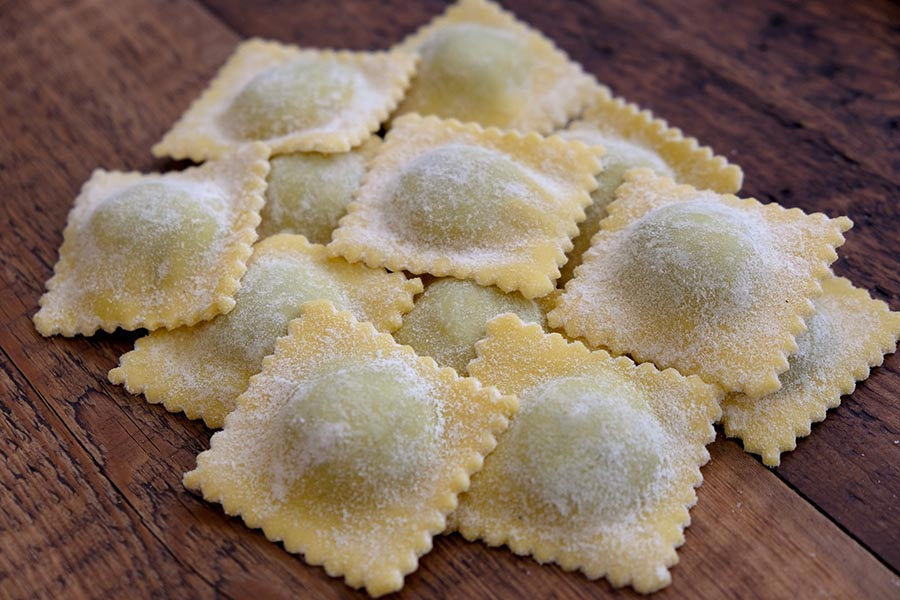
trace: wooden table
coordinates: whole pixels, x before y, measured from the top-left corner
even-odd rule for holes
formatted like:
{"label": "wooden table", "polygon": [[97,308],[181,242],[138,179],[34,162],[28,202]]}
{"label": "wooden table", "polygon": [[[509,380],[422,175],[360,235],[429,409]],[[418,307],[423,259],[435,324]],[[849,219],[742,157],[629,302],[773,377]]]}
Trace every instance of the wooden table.
{"label": "wooden table", "polygon": [[[181,475],[207,445],[211,431],[111,386],[104,376],[135,338],[132,334],[99,335],[90,339],[41,339],[30,320],[56,258],[67,213],[81,184],[95,167],[148,171],[168,166],[151,158],[149,148],[193,100],[242,38],[257,35],[313,46],[385,49],[442,10],[442,2],[341,0],[306,2],[33,0],[29,2],[0,1],[0,180],[2,184],[0,328],[0,597],[229,597],[349,597],[356,593],[182,489]],[[620,94],[658,113],[745,168],[745,195],[833,215],[848,214],[856,223],[834,269],[900,310],[900,5],[881,2],[761,1],[744,3],[678,0],[662,2],[542,0],[507,4]],[[900,407],[900,357],[892,356],[773,471],[726,439],[716,441],[672,585],[655,598],[787,597],[900,598]],[[499,550],[453,537],[440,537],[404,590],[405,597],[616,597],[634,594]]]}

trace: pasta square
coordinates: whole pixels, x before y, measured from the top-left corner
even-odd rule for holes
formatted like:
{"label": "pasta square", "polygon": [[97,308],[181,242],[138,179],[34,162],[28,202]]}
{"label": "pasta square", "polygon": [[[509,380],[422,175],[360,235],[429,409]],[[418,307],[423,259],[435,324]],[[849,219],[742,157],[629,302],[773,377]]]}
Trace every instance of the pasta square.
{"label": "pasta square", "polygon": [[407,39],[398,47],[403,50],[420,52],[421,58],[413,83],[398,110],[398,114],[414,112],[521,131],[536,131],[547,135],[579,112],[583,106],[591,86],[591,79],[544,35],[516,19],[493,2],[485,0],[460,0],[439,17]]}
{"label": "pasta square", "polygon": [[278,340],[275,353],[264,361],[264,372],[252,378],[249,388],[238,400],[237,409],[226,418],[224,429],[213,436],[210,450],[199,454],[196,469],[183,476],[186,487],[200,491],[207,500],[220,503],[228,514],[240,516],[250,528],[261,528],[269,541],[282,541],[289,552],[302,553],[309,564],[322,565],[330,576],[344,576],[349,586],[363,587],[373,596],[400,590],[405,576],[417,568],[418,557],[432,549],[432,536],[444,530],[447,516],[457,505],[457,495],[468,487],[470,475],[481,468],[484,456],[496,446],[495,436],[507,428],[509,416],[516,411],[517,401],[469,378],[459,378],[452,369],[438,369],[433,360],[416,356],[410,347],[396,345],[388,334],[379,334],[371,324],[358,322],[349,312],[337,312],[326,300],[307,304],[302,317],[291,322],[289,335]]}
{"label": "pasta square", "polygon": [[404,93],[415,66],[416,55],[399,52],[359,52],[303,49],[274,42],[252,39],[240,44],[207,89],[153,149],[153,155],[200,161],[218,157],[236,145],[249,141],[265,142],[275,154],[305,151],[326,153],[345,152],[369,138],[394,109]]}
{"label": "pasta square", "polygon": [[684,542],[683,530],[690,522],[688,509],[696,503],[695,488],[703,481],[699,468],[710,459],[705,446],[716,438],[712,424],[720,416],[721,389],[704,383],[696,376],[684,377],[671,369],[661,372],[648,363],[637,366],[625,357],[613,358],[604,351],[589,352],[581,342],[568,343],[558,334],[544,334],[537,324],[525,324],[514,315],[503,315],[488,323],[488,337],[477,345],[478,357],[469,364],[469,372],[483,383],[519,397],[520,409],[466,492],[460,496],[460,505],[450,520],[467,540],[480,539],[493,546],[505,544],[517,554],[530,555],[541,562],[555,562],[568,570],[578,569],[592,579],[605,576],[616,588],[628,584],[645,594],[670,584],[669,568],[678,562],[676,548]]}
{"label": "pasta square", "polygon": [[207,322],[174,330],[159,330],[137,340],[134,350],[121,357],[119,366],[109,372],[110,382],[124,385],[131,394],[143,393],[150,403],[163,403],[168,411],[182,411],[191,419],[202,418],[209,427],[220,428],[226,415],[234,409],[236,399],[247,387],[250,377],[262,369],[263,358],[274,350],[276,339],[287,333],[288,321],[300,315],[301,306],[307,301],[326,299],[387,333],[401,326],[401,315],[412,308],[414,295],[422,291],[420,279],[407,280],[403,273],[388,273],[327,256],[324,246],[310,244],[303,236],[280,234],[266,239],[255,246],[232,311]]}
{"label": "pasta square", "polygon": [[598,150],[591,150],[580,142],[522,134],[410,114],[397,120],[374,160],[364,182],[333,235],[329,250],[354,262],[363,261],[370,266],[473,280],[482,285],[496,285],[506,292],[520,291],[527,299],[551,293],[579,222],[584,218],[584,207],[591,202],[588,193],[596,187],[595,173],[599,170]]}
{"label": "pasta square", "polygon": [[853,225],[846,217],[830,219],[820,213],[808,215],[801,211],[696,189],[653,174],[648,168],[629,171],[585,257],[555,309],[547,315],[550,327],[563,327],[570,337],[586,339],[592,346],[605,346],[615,354],[629,354],[638,362],[650,361],[663,368],[673,367],[685,374],[698,374],[708,382],[757,398],[780,389],[778,374],[789,368],[787,356],[796,350],[795,336],[804,329],[803,319],[812,313],[811,299],[821,293],[820,280],[828,274],[828,267],[837,257],[835,249],[845,241],[842,233]]}
{"label": "pasta square", "polygon": [[746,451],[761,455],[764,464],[773,467],[780,465],[780,454],[795,449],[797,438],[810,435],[812,423],[825,420],[827,410],[840,406],[841,396],[853,393],[857,381],[867,380],[871,368],[882,364],[884,355],[895,352],[900,329],[900,313],[890,311],[885,303],[872,299],[866,291],[854,287],[848,279],[831,276],[822,281],[823,294],[815,300],[815,311],[807,320],[807,330],[796,337],[800,349],[789,358],[790,368],[780,376],[782,388],[775,393],[753,400],[742,394],[731,394],[724,400],[722,421],[727,435],[740,438]]}
{"label": "pasta square", "polygon": [[41,335],[93,335],[97,330],[173,328],[193,324],[230,311],[256,235],[268,167],[268,149],[260,143],[243,146],[223,159],[180,172],[149,174],[95,171],[82,189],[70,213],[58,261],[33,321]]}
{"label": "pasta square", "polygon": [[699,145],[695,138],[685,137],[679,128],[670,127],[663,119],[654,118],[652,113],[613,95],[607,87],[595,83],[587,106],[580,118],[558,134],[566,139],[577,139],[589,145],[602,145],[606,151],[602,159],[603,170],[598,177],[599,188],[592,193],[592,203],[586,210],[587,217],[579,226],[579,234],[573,241],[574,249],[568,254],[569,259],[562,269],[561,286],[574,276],[574,269],[581,264],[583,254],[590,246],[591,240],[600,228],[600,222],[606,215],[606,208],[614,198],[614,192],[623,181],[624,173],[631,168],[649,168],[659,175],[671,177],[677,182],[689,184],[699,189],[708,189],[721,193],[735,193],[741,188],[743,173],[739,166],[729,163],[725,157],[716,154],[708,147]]}

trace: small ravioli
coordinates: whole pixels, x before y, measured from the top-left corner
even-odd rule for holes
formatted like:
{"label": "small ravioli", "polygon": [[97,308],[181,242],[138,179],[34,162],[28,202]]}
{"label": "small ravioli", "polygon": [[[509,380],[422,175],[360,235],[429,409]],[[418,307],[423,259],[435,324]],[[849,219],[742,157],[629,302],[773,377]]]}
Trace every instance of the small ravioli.
{"label": "small ravioli", "polygon": [[411,52],[418,51],[421,57],[413,82],[397,114],[414,112],[521,131],[535,131],[546,134],[561,126],[582,109],[591,88],[591,79],[546,37],[519,21],[496,4],[485,0],[460,0],[439,17],[404,41],[398,48]]}
{"label": "small ravioli", "polygon": [[482,285],[496,285],[506,292],[519,291],[528,299],[551,293],[568,249],[590,199],[589,194],[596,186],[594,174],[600,170],[598,154],[580,142],[523,134],[409,114],[396,120],[334,236],[328,250],[353,262],[363,261],[370,266],[472,280]]}
{"label": "small ravioli", "polygon": [[604,351],[589,352],[581,342],[568,343],[558,334],[545,334],[537,324],[525,324],[514,315],[503,315],[488,323],[488,337],[477,345],[478,357],[469,364],[469,373],[483,383],[519,397],[520,409],[466,492],[450,522],[469,540],[481,539],[491,546],[506,544],[517,554],[532,556],[541,562],[555,562],[568,570],[580,570],[590,578],[606,577],[616,588],[629,584],[644,594],[670,584],[668,568],[678,563],[676,548],[684,542],[683,530],[690,522],[688,509],[696,503],[695,488],[703,481],[699,468],[710,459],[705,446],[716,438],[712,424],[720,415],[721,390],[694,377],[684,377],[671,369],[661,372],[648,363],[637,366],[625,357],[613,358]]}
{"label": "small ravioli", "polygon": [[422,291],[420,279],[409,280],[401,273],[388,273],[327,256],[324,246],[311,244],[301,235],[280,234],[266,239],[255,246],[232,312],[191,328],[156,331],[136,342],[134,350],[122,356],[118,367],[110,371],[109,378],[114,384],[123,384],[130,393],[143,393],[150,403],[163,403],[168,411],[182,411],[191,419],[202,418],[212,429],[221,427],[226,415],[234,409],[236,399],[247,387],[250,377],[262,369],[263,358],[273,351],[277,339],[287,333],[289,320],[299,316],[303,303],[322,298],[389,333],[400,327],[402,314],[412,309],[414,295]]}
{"label": "small ravioli", "polygon": [[382,142],[378,136],[372,136],[365,143],[349,152],[329,154],[313,153],[294,153],[276,156],[270,159],[270,170],[266,192],[266,202],[261,213],[261,224],[257,230],[261,239],[280,233],[291,233],[304,235],[309,241],[318,244],[328,244],[331,240],[331,233],[337,226],[356,190],[360,186],[366,170],[366,165]]}
{"label": "small ravioli", "polygon": [[841,396],[851,394],[857,382],[868,378],[871,367],[882,365],[884,355],[895,352],[900,329],[900,313],[890,311],[885,303],[872,299],[866,291],[856,288],[847,279],[831,276],[822,281],[823,294],[815,300],[815,311],[807,320],[807,330],[796,337],[799,348],[790,358],[790,369],[781,375],[782,388],[776,393],[754,400],[740,394],[729,395],[724,401],[722,422],[728,436],[741,438],[746,451],[761,455],[764,464],[773,467],[780,465],[780,453],[796,449],[796,438],[810,435],[812,423],[824,420],[828,409],[836,408],[840,404]]}
{"label": "small ravioli", "polygon": [[248,144],[216,162],[179,172],[149,174],[95,171],[84,185],[69,215],[58,261],[33,321],[41,335],[93,335],[97,330],[173,328],[193,324],[230,311],[254,241],[268,172],[268,149],[260,144]]}
{"label": "small ravioli", "polygon": [[821,293],[820,280],[825,277],[852,222],[844,216],[833,220],[819,213],[808,215],[801,211],[676,184],[671,178],[657,177],[648,169],[629,170],[583,262],[548,318],[550,327],[563,327],[570,337],[586,339],[590,345],[607,347],[615,354],[629,354],[638,362],[652,362],[663,368],[672,367],[686,374],[695,374],[730,391],[741,392],[756,398],[779,390],[778,374],[788,369],[788,355],[796,350],[795,336],[804,329],[803,319],[812,313],[811,299]]}
{"label": "small ravioli", "polygon": [[666,121],[652,117],[652,113],[622,99],[613,97],[609,89],[598,84],[594,88],[588,105],[581,117],[557,134],[567,139],[577,139],[589,145],[599,145],[605,148],[602,173],[598,177],[599,188],[592,193],[593,203],[586,210],[587,218],[580,225],[579,235],[573,240],[574,248],[569,254],[569,260],[562,269],[561,286],[573,277],[575,268],[581,264],[582,255],[589,248],[591,240],[600,228],[599,222],[606,216],[606,208],[614,198],[614,192],[623,181],[624,173],[631,168],[648,168],[660,175],[671,177],[680,183],[689,184],[699,189],[708,189],[721,193],[735,193],[741,188],[743,173],[739,166],[731,164],[723,156],[715,155],[709,147],[700,146],[695,138],[686,138],[678,128],[669,127]]}
{"label": "small ravioli", "polygon": [[262,529],[269,541],[281,541],[289,552],[302,553],[309,564],[322,565],[330,576],[344,576],[349,586],[363,587],[373,596],[400,590],[405,576],[417,568],[418,558],[432,548],[432,537],[445,529],[446,517],[457,505],[457,495],[468,487],[470,475],[481,468],[484,456],[496,446],[495,436],[505,430],[517,406],[515,398],[481,386],[475,379],[458,377],[452,369],[439,369],[431,359],[417,357],[410,347],[397,345],[388,334],[379,334],[370,323],[360,323],[348,312],[336,312],[330,303],[319,301],[305,305],[302,317],[291,322],[288,335],[278,340],[274,355],[265,358],[263,372],[252,378],[235,411],[226,418],[224,430],[212,436],[211,449],[198,455],[197,468],[183,476],[186,487],[200,491],[208,501],[221,503],[228,514],[241,516],[249,527]]}
{"label": "small ravioli", "polygon": [[418,354],[432,357],[439,365],[453,367],[459,374],[465,374],[468,362],[475,357],[475,343],[485,336],[487,322],[498,315],[509,312],[515,313],[525,321],[538,323],[543,326],[545,321],[544,314],[535,300],[527,300],[518,294],[505,294],[496,288],[481,286],[472,282],[449,278],[435,281],[428,286],[424,294],[416,300],[415,307],[403,318],[403,325],[395,332],[394,337],[399,343],[412,346]]}
{"label": "small ravioli", "polygon": [[205,91],[153,149],[153,155],[200,161],[220,156],[236,145],[249,141],[264,141],[275,154],[303,151],[328,153],[345,152],[369,138],[397,105],[407,86],[416,62],[416,55],[399,52],[358,52],[304,49],[253,38],[240,45]]}

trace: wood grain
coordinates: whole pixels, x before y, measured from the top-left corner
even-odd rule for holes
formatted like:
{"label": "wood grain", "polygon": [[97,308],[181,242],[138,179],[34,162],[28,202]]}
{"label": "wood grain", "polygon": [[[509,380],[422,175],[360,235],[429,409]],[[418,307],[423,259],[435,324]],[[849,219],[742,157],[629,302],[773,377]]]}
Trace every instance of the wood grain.
{"label": "wood grain", "polygon": [[201,590],[207,587],[194,573],[178,564],[166,547],[144,523],[142,515],[122,499],[120,492],[73,437],[63,422],[4,356],[0,357],[0,394],[4,399],[0,424],[0,453],[5,459],[0,467],[0,512],[0,546],[3,550],[0,566],[0,597],[51,597],[66,594],[75,597],[121,597],[136,593],[144,596],[165,595],[168,586],[185,587]]}
{"label": "wood grain", "polygon": [[[208,444],[209,430],[111,386],[104,375],[135,338],[132,334],[101,335],[90,339],[41,339],[29,321],[55,259],[67,213],[80,186],[94,168],[151,170],[168,166],[150,158],[149,149],[208,82],[242,36],[264,35],[312,46],[386,48],[442,9],[443,3],[364,2],[298,3],[171,0],[157,3],[41,0],[0,6],[0,105],[0,184],[5,197],[0,219],[0,455],[0,598],[70,597],[362,597],[183,489],[180,476]],[[864,1],[847,6],[821,3],[632,3],[614,1],[590,4],[556,1],[524,2],[514,8],[620,93],[649,107],[743,164],[749,194],[831,214],[848,213],[857,222],[839,270],[900,309],[898,143],[897,6]],[[726,439],[716,442],[672,586],[654,597],[795,597],[801,588],[806,596],[896,598],[900,540],[898,453],[900,361],[894,356],[773,473]],[[450,536],[439,538],[401,595],[409,597],[620,597],[634,594],[495,549]]]}

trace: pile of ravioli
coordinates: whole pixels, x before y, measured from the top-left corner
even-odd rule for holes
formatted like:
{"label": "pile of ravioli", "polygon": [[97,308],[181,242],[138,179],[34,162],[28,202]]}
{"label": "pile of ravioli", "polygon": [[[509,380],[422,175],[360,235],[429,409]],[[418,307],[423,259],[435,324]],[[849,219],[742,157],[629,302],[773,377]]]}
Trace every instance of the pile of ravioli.
{"label": "pile of ravioli", "polygon": [[257,39],[241,43],[209,86],[156,146],[154,156],[194,160],[200,166],[161,174],[94,171],[71,209],[57,265],[33,321],[42,335],[92,335],[98,330],[147,330],[108,377],[136,395],[219,429],[183,483],[287,549],[375,596],[398,590],[439,533],[451,531],[648,594],[669,584],[717,422],[771,467],[897,345],[900,315],[829,270],[851,221],[733,196],[742,183],[742,170],[653,116],[615,97],[544,37],[488,0],[462,0],[387,53],[312,50]]}

